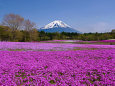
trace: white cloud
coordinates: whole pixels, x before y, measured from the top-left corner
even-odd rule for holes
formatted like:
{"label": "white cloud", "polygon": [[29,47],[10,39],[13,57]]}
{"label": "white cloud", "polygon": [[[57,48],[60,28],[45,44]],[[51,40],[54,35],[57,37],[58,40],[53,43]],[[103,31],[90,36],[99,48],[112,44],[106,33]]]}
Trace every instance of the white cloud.
{"label": "white cloud", "polygon": [[84,32],[109,32],[113,29],[115,28],[115,25],[110,24],[105,22],[96,22],[98,23],[88,24],[81,28],[81,31]]}
{"label": "white cloud", "polygon": [[90,25],[90,28],[92,28],[92,32],[105,32],[109,31],[110,27],[108,23],[104,22],[98,22],[98,23]]}

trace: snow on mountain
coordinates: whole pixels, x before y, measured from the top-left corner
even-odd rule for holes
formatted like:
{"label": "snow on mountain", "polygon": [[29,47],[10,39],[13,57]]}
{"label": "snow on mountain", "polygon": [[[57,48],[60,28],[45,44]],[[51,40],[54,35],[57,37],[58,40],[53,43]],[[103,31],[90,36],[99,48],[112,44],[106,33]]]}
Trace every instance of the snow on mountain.
{"label": "snow on mountain", "polygon": [[59,20],[56,20],[52,22],[47,25],[43,28],[41,29],[46,29],[58,27],[62,27],[65,28],[70,27],[70,26]]}
{"label": "snow on mountain", "polygon": [[57,32],[61,33],[62,32],[68,32],[73,33],[71,32],[77,33],[81,33],[81,32],[75,29],[74,29],[65,23],[59,20],[56,20],[50,23],[44,27],[41,28],[37,31],[51,32],[49,33]]}

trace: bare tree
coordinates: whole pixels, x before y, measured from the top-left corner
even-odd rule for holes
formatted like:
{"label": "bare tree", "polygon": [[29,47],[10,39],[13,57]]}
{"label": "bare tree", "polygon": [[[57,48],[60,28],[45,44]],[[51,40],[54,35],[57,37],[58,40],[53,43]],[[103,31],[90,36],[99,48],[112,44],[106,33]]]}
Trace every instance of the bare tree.
{"label": "bare tree", "polygon": [[11,28],[13,30],[11,31],[20,30],[22,28],[23,24],[24,18],[18,15],[14,14],[8,14],[6,15],[5,15],[3,19],[2,24]]}
{"label": "bare tree", "polygon": [[110,32],[115,33],[115,29],[114,29]]}
{"label": "bare tree", "polygon": [[[18,31],[19,33],[20,31],[18,30],[21,30],[23,26],[24,18],[19,15],[13,14],[8,14],[4,16],[2,23],[2,25],[7,26],[11,29],[12,33],[12,39],[14,42],[17,38]],[[21,38],[21,35],[20,36]]]}
{"label": "bare tree", "polygon": [[33,30],[36,26],[37,25],[33,22],[32,22],[28,19],[29,20],[25,20],[24,23],[24,30],[29,31]]}
{"label": "bare tree", "polygon": [[29,35],[30,41],[32,41],[35,36],[35,39],[37,35],[35,34],[37,34],[37,30],[34,28],[36,28],[36,24],[33,22],[32,22],[28,19],[29,20],[25,20],[24,23],[24,30],[26,31],[25,36],[25,40],[26,40],[28,33]]}

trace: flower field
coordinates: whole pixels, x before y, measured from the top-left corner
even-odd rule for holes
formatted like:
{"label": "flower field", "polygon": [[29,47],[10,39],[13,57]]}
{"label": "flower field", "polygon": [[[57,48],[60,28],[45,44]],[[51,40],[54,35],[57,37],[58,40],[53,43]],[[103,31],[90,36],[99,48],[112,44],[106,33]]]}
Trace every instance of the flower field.
{"label": "flower field", "polygon": [[19,42],[0,42],[0,86],[115,86],[115,45],[103,45],[83,44],[74,44],[54,43],[39,43]]}
{"label": "flower field", "polygon": [[75,49],[76,50],[80,48],[81,50],[81,48],[85,49],[83,48],[89,49],[93,49],[97,48],[98,49],[103,49],[101,48],[106,49],[115,49],[115,45],[101,45],[87,44],[75,44],[67,43],[69,44],[61,43],[44,43],[34,42],[36,43],[30,42],[0,42],[0,50],[4,51],[2,50],[17,51],[60,51],[71,50]]}

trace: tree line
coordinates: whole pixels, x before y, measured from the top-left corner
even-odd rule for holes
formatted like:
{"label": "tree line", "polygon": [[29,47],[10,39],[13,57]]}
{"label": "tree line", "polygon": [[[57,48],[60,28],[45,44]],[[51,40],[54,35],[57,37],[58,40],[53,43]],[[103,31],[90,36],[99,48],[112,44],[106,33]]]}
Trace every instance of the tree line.
{"label": "tree line", "polygon": [[38,32],[36,28],[36,24],[28,19],[25,19],[19,15],[13,14],[7,14],[9,15],[5,15],[2,21],[0,28],[0,40],[3,41],[36,41],[38,36]]}
{"label": "tree line", "polygon": [[100,40],[115,39],[115,30],[114,28],[111,32],[103,33],[86,33],[82,34],[76,33],[68,33],[64,32],[60,33],[57,32],[53,33],[47,33],[43,31],[39,32],[37,28],[36,24],[28,19],[25,19],[19,15],[13,14],[9,14],[5,15],[0,25],[0,41],[13,41],[20,42],[35,41],[39,41],[54,40],[78,40],[91,41],[91,40],[95,41]]}

